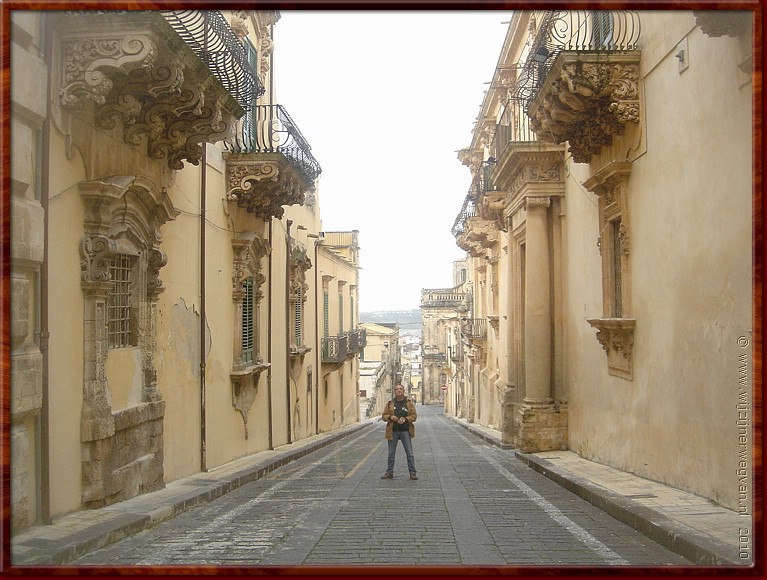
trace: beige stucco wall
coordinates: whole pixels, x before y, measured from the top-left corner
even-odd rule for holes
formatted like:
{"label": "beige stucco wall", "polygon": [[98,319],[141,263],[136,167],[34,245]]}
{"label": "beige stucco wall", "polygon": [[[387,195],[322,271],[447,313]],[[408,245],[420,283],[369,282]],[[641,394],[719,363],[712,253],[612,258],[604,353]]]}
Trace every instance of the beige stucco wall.
{"label": "beige stucco wall", "polygon": [[[64,163],[60,161],[52,164],[50,182],[57,190],[51,191],[49,206],[49,240],[56,240],[48,246],[49,279],[56,282],[51,297],[59,307],[51,309],[49,324],[49,407],[56,410],[49,419],[51,514],[55,515],[78,509],[81,503],[80,434],[81,410],[83,398],[83,301],[80,280],[80,263],[79,248],[82,230],[71,227],[73,223],[83,224],[83,206],[75,184],[85,177],[76,164]],[[64,147],[62,136],[53,130],[52,146]]]}
{"label": "beige stucco wall", "polygon": [[[601,317],[601,263],[595,244],[597,225],[596,196],[580,191],[569,182],[567,196],[567,242],[568,350],[567,367],[570,390],[570,448],[586,457],[696,492],[734,509],[737,498],[737,423],[738,336],[748,336],[751,323],[751,143],[751,86],[737,87],[735,64],[744,58],[739,39],[706,37],[695,27],[691,13],[643,14],[642,34],[649,44],[642,61],[646,132],[642,144],[628,153],[634,162],[628,187],[633,316],[637,319],[634,347],[634,380],[628,381],[607,375],[606,356],[585,319]],[[690,67],[680,75],[673,49],[687,32]],[[574,181],[583,181],[587,167],[573,167]]]}

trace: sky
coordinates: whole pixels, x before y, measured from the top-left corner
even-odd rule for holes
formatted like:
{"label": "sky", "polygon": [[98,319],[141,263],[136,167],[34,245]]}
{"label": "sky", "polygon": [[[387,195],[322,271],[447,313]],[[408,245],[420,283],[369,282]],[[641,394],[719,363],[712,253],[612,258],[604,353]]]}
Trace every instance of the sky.
{"label": "sky", "polygon": [[471,183],[470,171],[457,159],[457,151],[471,144],[472,130],[499,56],[512,12],[481,11],[283,11],[274,29],[274,83],[277,103],[283,105],[305,137],[322,168],[317,190],[323,231],[359,231],[361,269],[358,307],[363,312],[419,308],[421,288],[452,288],[452,265],[466,255],[456,244],[451,230]]}

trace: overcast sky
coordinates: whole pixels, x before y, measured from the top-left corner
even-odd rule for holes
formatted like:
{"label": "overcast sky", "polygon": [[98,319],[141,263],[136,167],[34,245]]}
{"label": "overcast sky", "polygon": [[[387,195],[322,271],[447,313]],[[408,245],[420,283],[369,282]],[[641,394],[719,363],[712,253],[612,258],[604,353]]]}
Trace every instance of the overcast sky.
{"label": "overcast sky", "polygon": [[457,151],[471,144],[472,128],[496,64],[512,12],[467,11],[283,11],[274,31],[274,73],[277,102],[285,107],[306,138],[322,168],[318,191],[323,231],[359,230],[361,268],[359,298],[360,311],[419,308],[421,288],[452,287],[452,262],[465,256],[450,232],[470,185],[470,171],[457,160]]}

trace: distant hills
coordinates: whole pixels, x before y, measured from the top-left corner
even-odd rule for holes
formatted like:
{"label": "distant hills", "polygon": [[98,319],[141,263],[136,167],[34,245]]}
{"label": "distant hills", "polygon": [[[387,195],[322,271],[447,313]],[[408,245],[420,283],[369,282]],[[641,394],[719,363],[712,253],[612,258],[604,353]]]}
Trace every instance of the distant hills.
{"label": "distant hills", "polygon": [[398,323],[401,329],[406,330],[416,329],[420,330],[421,326],[421,309],[415,309],[383,311],[360,312],[359,317],[359,322],[382,323]]}

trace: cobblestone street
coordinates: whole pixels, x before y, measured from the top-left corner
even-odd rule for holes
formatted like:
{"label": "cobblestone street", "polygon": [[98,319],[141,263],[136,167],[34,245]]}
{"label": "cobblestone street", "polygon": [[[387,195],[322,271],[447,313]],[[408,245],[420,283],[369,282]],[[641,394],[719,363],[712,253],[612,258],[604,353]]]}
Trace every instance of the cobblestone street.
{"label": "cobblestone street", "polygon": [[398,449],[394,480],[381,480],[387,458],[383,423],[377,421],[350,436],[292,462],[201,507],[195,508],[159,525],[70,562],[75,565],[225,565],[248,566],[281,565],[562,565],[683,565],[691,563],[616,520],[525,465],[510,451],[497,448],[445,418],[440,407],[419,406],[414,444],[419,480],[409,480],[403,450]]}

